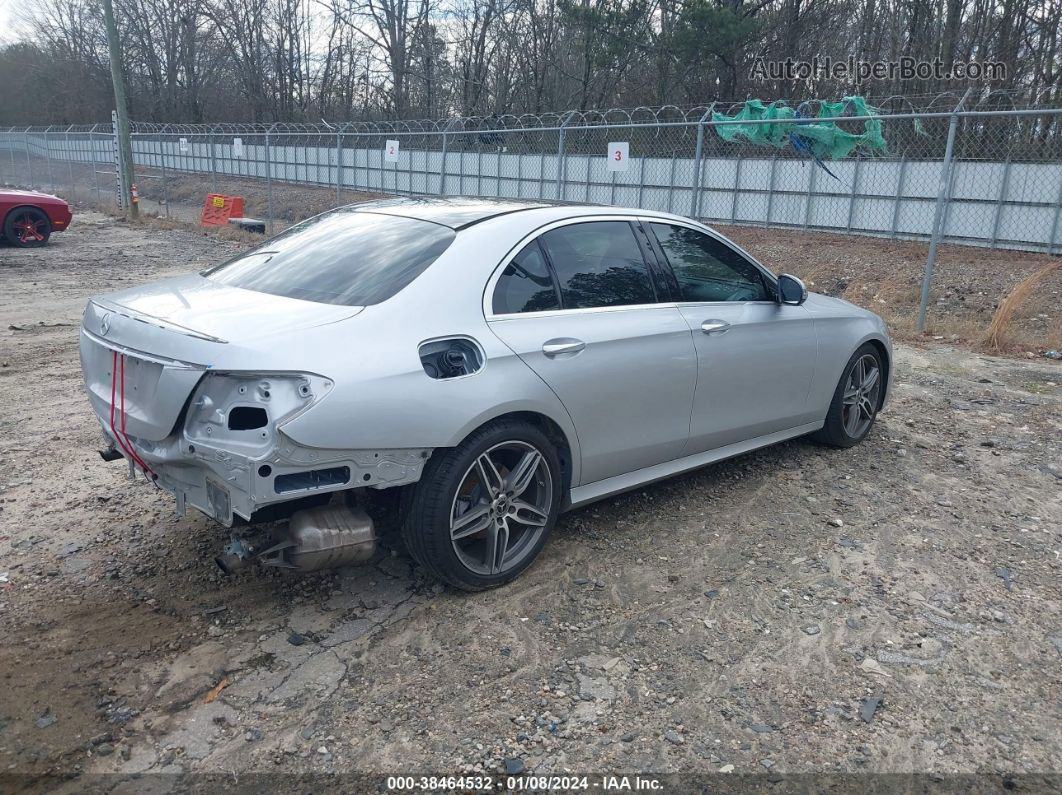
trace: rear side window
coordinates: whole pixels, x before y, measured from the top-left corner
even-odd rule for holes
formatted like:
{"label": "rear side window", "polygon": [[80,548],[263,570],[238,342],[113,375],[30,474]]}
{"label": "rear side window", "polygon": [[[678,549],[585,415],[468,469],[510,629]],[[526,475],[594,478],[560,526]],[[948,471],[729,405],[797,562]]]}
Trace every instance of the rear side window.
{"label": "rear side window", "polygon": [[492,306],[494,314],[504,314],[551,310],[561,308],[553,279],[538,242],[534,241],[520,251],[504,270],[497,284],[492,301]]}
{"label": "rear side window", "polygon": [[692,302],[711,302],[771,300],[767,292],[762,275],[758,268],[728,246],[711,236],[686,227],[663,224],[651,224],[652,229],[670,264],[679,285],[681,300]]}
{"label": "rear side window", "polygon": [[556,273],[565,309],[654,303],[656,299],[649,272],[630,224],[624,221],[604,221],[568,225],[547,232],[539,238]]}
{"label": "rear side window", "polygon": [[203,273],[206,278],[227,285],[287,297],[329,304],[360,306],[377,304],[395,295],[429,267],[453,242],[456,233],[449,228],[425,221],[340,208],[302,222],[255,248]]}

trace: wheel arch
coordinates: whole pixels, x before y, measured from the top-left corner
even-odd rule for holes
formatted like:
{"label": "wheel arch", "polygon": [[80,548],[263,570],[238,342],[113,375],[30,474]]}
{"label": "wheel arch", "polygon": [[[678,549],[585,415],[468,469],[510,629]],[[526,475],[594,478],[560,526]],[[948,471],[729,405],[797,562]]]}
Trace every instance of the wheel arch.
{"label": "wheel arch", "polygon": [[51,225],[51,217],[45,208],[39,205],[28,203],[24,203],[11,206],[6,209],[0,217],[0,224],[5,223],[8,216],[20,210],[27,209],[37,210],[45,216]]}
{"label": "wheel arch", "polygon": [[885,388],[880,391],[878,410],[880,410],[884,407],[891,385],[891,371],[892,363],[891,351],[888,345],[882,340],[876,337],[872,337],[862,342],[860,348],[864,344],[871,344],[877,351],[881,358],[883,369],[883,375]]}
{"label": "wheel arch", "polygon": [[540,429],[555,446],[561,462],[561,470],[563,499],[561,509],[566,510],[572,484],[577,481],[578,469],[578,447],[558,422],[543,412],[532,410],[513,410],[492,417],[467,430],[462,436],[462,441],[485,426],[506,420],[514,420],[528,423]]}
{"label": "wheel arch", "polygon": [[38,211],[44,216],[48,223],[50,233],[53,223],[51,216],[43,206],[28,203],[15,205],[10,207],[0,215],[0,235],[6,235],[5,229],[7,220],[10,216],[20,210],[31,209]]}

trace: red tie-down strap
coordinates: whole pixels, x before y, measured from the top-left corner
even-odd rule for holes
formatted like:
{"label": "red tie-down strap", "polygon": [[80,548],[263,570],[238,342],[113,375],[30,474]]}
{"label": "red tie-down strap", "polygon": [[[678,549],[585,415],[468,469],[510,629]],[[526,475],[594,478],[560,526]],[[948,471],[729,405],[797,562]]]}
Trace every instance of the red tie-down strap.
{"label": "red tie-down strap", "polygon": [[[112,351],[112,379],[110,421],[110,428],[114,437],[122,451],[148,475],[154,480],[157,476],[136,452],[126,433],[126,418],[124,394],[124,365],[125,357],[122,353],[120,361],[118,351]],[[120,432],[115,425],[116,389],[121,403],[120,412]]]}

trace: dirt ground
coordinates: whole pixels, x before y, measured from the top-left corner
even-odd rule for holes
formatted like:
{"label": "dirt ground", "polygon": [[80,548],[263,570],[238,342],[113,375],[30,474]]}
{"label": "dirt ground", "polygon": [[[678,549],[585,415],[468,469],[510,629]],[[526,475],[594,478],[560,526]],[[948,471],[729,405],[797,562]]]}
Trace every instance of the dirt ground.
{"label": "dirt ground", "polygon": [[226,578],[211,560],[229,533],[194,512],[177,520],[171,498],[98,457],[99,431],[80,386],[76,328],[87,296],[215,263],[241,246],[188,230],[132,225],[86,211],[43,251],[0,247],[0,682],[0,789],[137,792],[192,788],[209,772],[217,785],[292,788],[305,776],[318,776],[314,790],[383,791],[385,775],[483,772],[713,774],[712,791],[763,785],[783,793],[791,775],[929,774],[927,782],[987,781],[989,790],[1049,791],[1062,782],[1062,366],[1047,359],[997,358],[949,345],[897,345],[894,399],[863,445],[843,452],[794,441],[566,514],[538,562],[514,584],[475,596],[452,592],[425,577],[400,550],[385,548],[372,563],[303,578],[257,569]]}

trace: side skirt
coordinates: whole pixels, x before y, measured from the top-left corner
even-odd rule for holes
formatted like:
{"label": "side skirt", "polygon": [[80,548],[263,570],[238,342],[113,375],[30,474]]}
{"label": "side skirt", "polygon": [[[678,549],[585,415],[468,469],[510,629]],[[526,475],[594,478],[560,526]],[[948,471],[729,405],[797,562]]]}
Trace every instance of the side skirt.
{"label": "side skirt", "polygon": [[570,502],[566,509],[574,508],[676,475],[711,464],[789,439],[805,435],[821,428],[824,421],[818,421],[746,440],[711,450],[615,476],[596,482],[573,488],[570,495]]}

